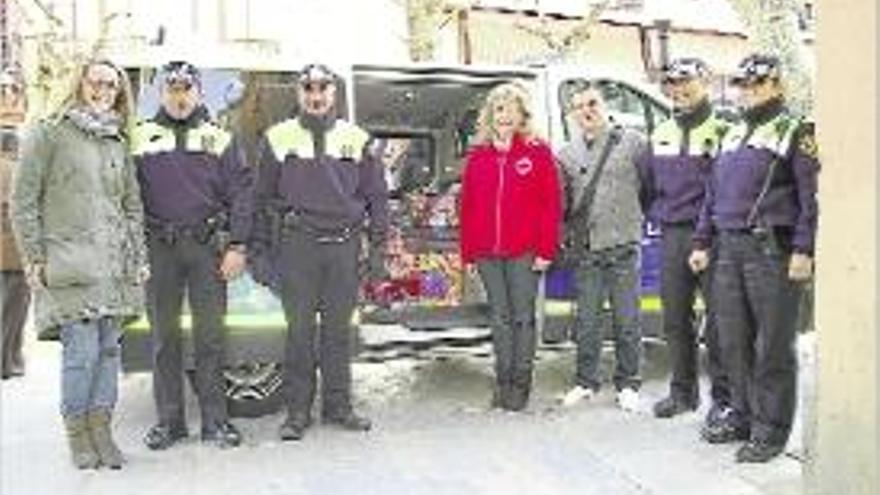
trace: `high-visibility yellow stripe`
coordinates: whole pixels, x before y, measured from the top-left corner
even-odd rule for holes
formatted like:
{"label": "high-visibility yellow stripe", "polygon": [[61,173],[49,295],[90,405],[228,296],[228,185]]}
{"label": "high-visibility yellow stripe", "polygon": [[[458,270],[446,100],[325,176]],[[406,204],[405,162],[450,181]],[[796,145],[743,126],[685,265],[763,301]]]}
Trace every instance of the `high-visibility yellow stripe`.
{"label": "high-visibility yellow stripe", "polygon": [[175,137],[172,130],[149,121],[139,123],[133,130],[131,141],[131,151],[134,156],[140,156],[145,154],[156,153],[167,151],[173,151],[175,148]]}
{"label": "high-visibility yellow stripe", "polygon": [[[574,302],[565,300],[547,300],[544,306],[545,314],[549,316],[561,316],[570,315],[574,309]],[[659,296],[645,296],[641,298],[640,305],[641,311],[646,312],[658,312],[662,309]],[[606,309],[610,309],[610,305],[606,304]]]}
{"label": "high-visibility yellow stripe", "polygon": [[[260,314],[227,314],[224,320],[225,325],[231,328],[285,328],[287,324],[283,312],[268,312]],[[547,300],[544,306],[547,316],[563,316],[571,314],[573,307],[573,302],[560,300]],[[644,312],[658,312],[662,309],[659,296],[646,296],[641,298],[640,308]],[[130,324],[126,328],[131,331],[149,331],[149,324],[145,316]],[[188,314],[181,317],[181,329],[192,329],[192,316]],[[352,319],[355,324],[359,321],[359,316],[356,311]],[[697,307],[703,306],[698,300]]]}
{"label": "high-visibility yellow stripe", "polygon": [[[176,139],[173,130],[150,121],[145,121],[138,124],[132,132],[131,149],[133,155],[138,156],[149,154],[174,151],[176,147]],[[219,156],[224,152],[233,139],[231,133],[212,123],[206,122],[191,130],[187,134],[186,151],[201,152]]]}
{"label": "high-visibility yellow stripe", "polygon": [[[289,119],[273,126],[266,132],[267,140],[272,151],[278,161],[282,163],[287,155],[294,154],[301,158],[309,159],[314,158],[314,147],[311,132],[306,129],[295,119]],[[369,139],[369,134],[354,124],[339,120],[325,138],[325,153],[329,156],[336,158],[346,158],[360,161],[363,150]]]}

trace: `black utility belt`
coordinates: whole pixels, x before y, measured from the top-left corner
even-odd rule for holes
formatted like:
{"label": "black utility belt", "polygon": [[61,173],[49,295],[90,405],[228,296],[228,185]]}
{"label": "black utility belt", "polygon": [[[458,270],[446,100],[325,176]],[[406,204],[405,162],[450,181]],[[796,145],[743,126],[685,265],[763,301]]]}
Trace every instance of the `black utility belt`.
{"label": "black utility belt", "polygon": [[733,229],[722,229],[719,233],[730,235],[749,236],[771,247],[780,252],[790,252],[792,248],[792,242],[794,230],[792,226],[774,226],[754,225],[756,226]]}
{"label": "black utility belt", "polygon": [[177,224],[170,222],[148,222],[147,226],[149,234],[156,237],[169,244],[173,244],[182,239],[191,239],[201,243],[207,243],[211,241],[213,236],[219,231],[226,228],[225,221],[221,223],[214,216],[198,224]]}
{"label": "black utility belt", "polygon": [[691,230],[695,229],[696,225],[696,221],[692,220],[681,220],[681,221],[663,222],[660,228],[669,230],[676,229],[686,230],[685,229]]}
{"label": "black utility belt", "polygon": [[750,227],[720,229],[720,234],[739,235],[750,235],[760,237],[766,236],[783,237],[781,238],[793,236],[793,227],[787,226],[767,226],[757,225]]}
{"label": "black utility belt", "polygon": [[285,233],[302,233],[308,236],[312,240],[320,244],[340,244],[350,241],[360,230],[351,227],[329,228],[321,228],[308,224],[299,213],[289,212],[283,216],[283,225]]}

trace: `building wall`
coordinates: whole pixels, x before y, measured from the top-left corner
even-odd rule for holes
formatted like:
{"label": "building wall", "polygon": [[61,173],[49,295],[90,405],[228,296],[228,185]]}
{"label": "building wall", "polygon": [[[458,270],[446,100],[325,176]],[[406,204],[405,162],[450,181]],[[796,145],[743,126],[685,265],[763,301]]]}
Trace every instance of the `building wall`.
{"label": "building wall", "polygon": [[716,73],[730,73],[743,58],[751,52],[747,39],[737,36],[718,36],[700,33],[682,32],[674,32],[670,34],[669,49],[671,57],[682,56],[694,56],[699,57],[706,61]]}
{"label": "building wall", "polygon": [[821,215],[817,259],[818,390],[813,433],[808,442],[810,455],[806,471],[806,492],[817,495],[836,494],[868,495],[880,493],[878,477],[878,357],[878,320],[877,241],[878,237],[877,114],[877,4],[872,0],[824,0],[819,3],[817,46],[818,50],[817,121],[820,152],[824,162],[820,182]]}
{"label": "building wall", "polygon": [[[518,25],[539,27],[537,18],[491,11],[476,11],[469,14],[469,23],[473,63],[511,64],[526,61],[538,61],[551,57],[552,53],[545,41]],[[572,63],[596,64],[606,69],[630,75],[637,78],[646,78],[641,52],[641,43],[638,26],[600,22],[592,27],[589,39],[582,42],[566,61]],[[700,32],[672,31],[669,37],[669,49],[672,56],[692,55],[702,57],[720,70],[728,70],[749,52],[747,41],[741,36]],[[446,61],[456,62],[460,57],[458,49],[451,50],[449,45],[458,41],[449,27],[442,38],[440,52]],[[572,20],[557,20],[552,23],[556,33],[565,33],[578,23]],[[659,56],[659,50],[654,43],[655,56]]]}
{"label": "building wall", "polygon": [[[80,46],[89,46],[99,39],[102,24],[106,27],[107,54],[118,58],[151,59],[188,58],[224,59],[229,53],[236,62],[250,54],[256,58],[269,56],[292,60],[403,61],[407,59],[405,10],[394,0],[360,0],[356,2],[313,0],[292,2],[285,0],[44,0],[64,24],[59,33],[67,37],[75,36]],[[48,30],[44,15],[29,2],[24,2],[34,22],[29,28],[32,33]],[[165,29],[161,45],[147,45],[156,42],[160,27]]]}

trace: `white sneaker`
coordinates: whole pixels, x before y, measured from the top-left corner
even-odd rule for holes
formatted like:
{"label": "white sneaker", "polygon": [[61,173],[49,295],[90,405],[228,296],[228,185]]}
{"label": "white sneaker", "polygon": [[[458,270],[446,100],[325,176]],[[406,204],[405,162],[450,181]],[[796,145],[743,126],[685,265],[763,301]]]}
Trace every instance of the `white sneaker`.
{"label": "white sneaker", "polygon": [[638,391],[632,388],[624,388],[617,393],[617,403],[622,410],[629,412],[634,412],[638,410],[639,402],[639,395]]}
{"label": "white sneaker", "polygon": [[595,393],[593,389],[578,385],[569,390],[562,398],[561,402],[563,406],[568,407],[572,406],[583,400],[587,401],[591,399]]}

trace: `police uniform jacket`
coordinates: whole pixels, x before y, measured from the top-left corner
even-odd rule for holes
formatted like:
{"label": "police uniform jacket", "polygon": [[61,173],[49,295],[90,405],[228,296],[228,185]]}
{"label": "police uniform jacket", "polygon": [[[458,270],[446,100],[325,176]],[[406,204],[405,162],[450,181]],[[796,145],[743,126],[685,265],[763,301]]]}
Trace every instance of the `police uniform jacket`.
{"label": "police uniform jacket", "polygon": [[133,129],[132,152],[135,160],[148,222],[181,226],[196,226],[221,212],[228,214],[230,238],[232,243],[245,243],[250,237],[253,214],[255,175],[252,168],[247,166],[242,149],[231,133],[209,120],[207,110],[201,106],[187,119],[182,121],[174,120],[161,111],[152,119],[140,123]]}
{"label": "police uniform jacket", "polygon": [[[819,164],[812,125],[803,121],[786,109],[781,100],[775,100],[748,113],[742,123],[734,127],[724,138],[720,154],[715,165],[694,238],[695,248],[707,249],[716,230],[749,230],[757,226],[780,232],[788,250],[809,255],[813,255],[818,213],[816,194]],[[776,163],[766,194],[757,202],[773,162]]]}
{"label": "police uniform jacket", "polygon": [[662,224],[696,223],[704,200],[706,183],[711,175],[712,164],[720,148],[720,142],[730,125],[713,114],[707,101],[686,115],[664,121],[652,133],[648,150],[639,160],[639,168],[642,175],[642,201],[646,214],[650,220]]}
{"label": "police uniform jacket", "polygon": [[[359,127],[340,119],[330,123],[322,135],[322,144],[318,146],[313,132],[305,127],[299,119],[289,119],[274,125],[267,130],[259,146],[260,152],[258,199],[258,207],[261,212],[270,211],[283,214],[295,213],[304,229],[329,233],[352,229],[356,231],[366,226],[372,246],[377,250],[384,249],[385,236],[388,226],[387,187],[381,162],[368,153],[369,134]],[[266,236],[267,229],[262,228],[262,242],[271,242]]]}

